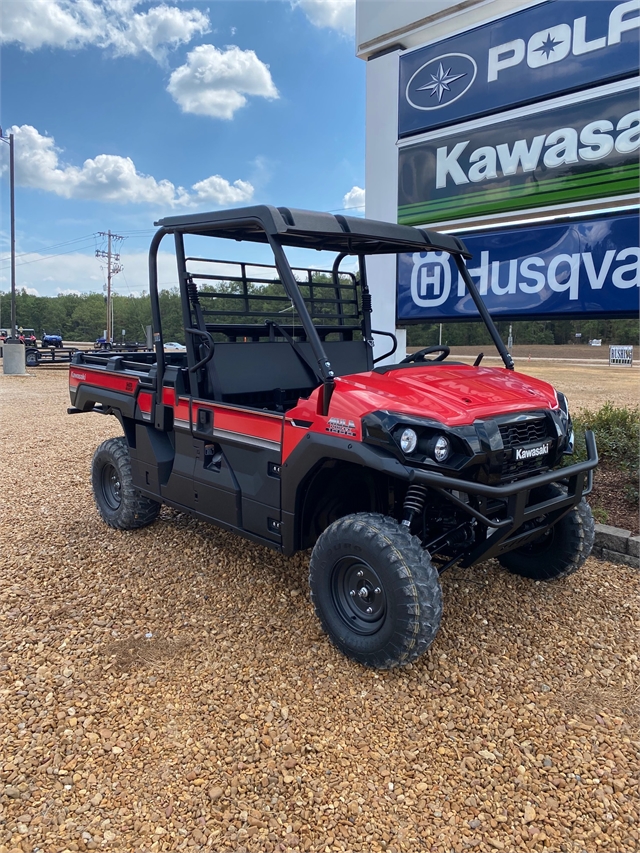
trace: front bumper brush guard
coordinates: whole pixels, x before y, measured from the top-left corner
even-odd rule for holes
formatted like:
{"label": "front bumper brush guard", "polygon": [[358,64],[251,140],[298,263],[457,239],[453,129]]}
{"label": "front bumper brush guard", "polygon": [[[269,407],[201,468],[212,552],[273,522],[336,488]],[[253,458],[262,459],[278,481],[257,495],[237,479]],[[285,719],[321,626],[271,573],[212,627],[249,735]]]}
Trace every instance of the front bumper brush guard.
{"label": "front bumper brush guard", "polygon": [[[576,506],[584,496],[591,492],[593,483],[593,471],[598,463],[598,454],[593,431],[586,431],[585,438],[588,460],[501,486],[492,486],[448,477],[435,472],[412,469],[409,475],[410,482],[426,486],[436,491],[444,498],[491,530],[490,535],[472,549],[452,559],[442,567],[441,572],[459,562],[465,568],[483,559],[488,559],[525,545],[542,534]],[[489,517],[454,495],[452,491],[506,502],[506,517],[498,520]],[[531,491],[553,483],[560,484],[567,487],[567,494],[527,506]],[[546,522],[532,529],[520,530],[525,523],[544,516]]]}

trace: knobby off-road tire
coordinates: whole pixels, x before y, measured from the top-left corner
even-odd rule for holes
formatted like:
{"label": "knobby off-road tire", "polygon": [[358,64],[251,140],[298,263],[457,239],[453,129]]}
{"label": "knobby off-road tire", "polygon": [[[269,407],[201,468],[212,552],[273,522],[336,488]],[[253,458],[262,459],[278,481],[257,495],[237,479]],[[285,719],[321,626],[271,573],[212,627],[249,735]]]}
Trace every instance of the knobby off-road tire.
{"label": "knobby off-road tire", "polygon": [[155,520],[160,510],[160,504],[141,495],[133,484],[129,451],[125,437],[107,439],[97,448],[92,461],[92,485],[95,501],[99,512],[105,523],[114,528],[122,530],[130,530],[147,526]]}
{"label": "knobby off-road tire", "polygon": [[[535,580],[547,581],[559,579],[572,574],[580,568],[590,554],[595,540],[595,525],[591,509],[586,500],[582,499],[576,506],[555,525],[538,539],[521,548],[507,553],[499,558],[499,562],[511,573]],[[567,493],[560,486],[550,485],[538,491],[535,497],[537,501],[547,500]]]}
{"label": "knobby off-road tire", "polygon": [[321,534],[312,552],[309,577],[312,601],[321,624],[331,640],[345,655],[369,667],[385,669],[412,662],[426,651],[436,636],[442,616],[442,595],[437,571],[419,540],[392,519],[381,514],[357,513],[336,520]]}

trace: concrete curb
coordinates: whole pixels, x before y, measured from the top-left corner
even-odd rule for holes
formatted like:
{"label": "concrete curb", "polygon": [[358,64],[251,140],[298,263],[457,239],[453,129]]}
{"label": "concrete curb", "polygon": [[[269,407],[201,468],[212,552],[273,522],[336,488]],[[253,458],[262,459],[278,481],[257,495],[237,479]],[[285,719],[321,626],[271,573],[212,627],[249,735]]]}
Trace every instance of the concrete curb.
{"label": "concrete curb", "polygon": [[595,540],[592,554],[597,558],[611,562],[628,566],[640,570],[640,535],[632,535],[630,531],[602,524],[595,524]]}

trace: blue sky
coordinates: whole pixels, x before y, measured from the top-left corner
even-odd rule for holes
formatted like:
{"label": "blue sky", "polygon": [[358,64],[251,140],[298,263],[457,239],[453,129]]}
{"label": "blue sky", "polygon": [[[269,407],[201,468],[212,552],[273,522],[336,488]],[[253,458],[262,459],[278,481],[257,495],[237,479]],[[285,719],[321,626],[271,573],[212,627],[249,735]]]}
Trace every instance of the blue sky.
{"label": "blue sky", "polygon": [[[4,134],[15,134],[17,242],[16,286],[41,295],[102,290],[105,275],[94,252],[104,244],[95,234],[108,229],[127,238],[120,246],[124,272],[114,279],[117,293],[140,293],[146,286],[146,249],[156,220],[162,216],[257,203],[335,211],[347,207],[362,213],[364,177],[364,63],[354,57],[354,0],[165,0],[161,3],[130,0],[2,0],[2,95],[0,121]],[[9,289],[9,238],[8,146],[2,142],[0,291]],[[172,267],[164,257],[159,278],[167,285],[173,282]]]}

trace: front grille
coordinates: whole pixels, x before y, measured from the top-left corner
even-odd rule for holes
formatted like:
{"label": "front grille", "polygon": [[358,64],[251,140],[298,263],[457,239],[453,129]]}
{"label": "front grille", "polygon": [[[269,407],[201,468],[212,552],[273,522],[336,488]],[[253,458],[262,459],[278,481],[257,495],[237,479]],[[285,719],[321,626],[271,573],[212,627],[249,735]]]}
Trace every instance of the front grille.
{"label": "front grille", "polygon": [[544,415],[520,420],[506,421],[498,424],[505,451],[501,472],[501,480],[511,479],[530,474],[538,470],[543,470],[549,467],[553,446],[547,455],[520,460],[515,460],[515,449],[520,446],[540,444],[555,437],[549,431],[549,421]]}
{"label": "front grille", "polygon": [[499,429],[505,450],[510,449],[525,444],[543,441],[549,437],[546,418],[543,417],[519,422],[504,423],[499,425]]}
{"label": "front grille", "polygon": [[516,461],[514,460],[508,460],[503,463],[501,471],[501,479],[507,479],[516,478],[525,474],[529,474],[533,471],[546,469],[549,465],[548,456]]}

